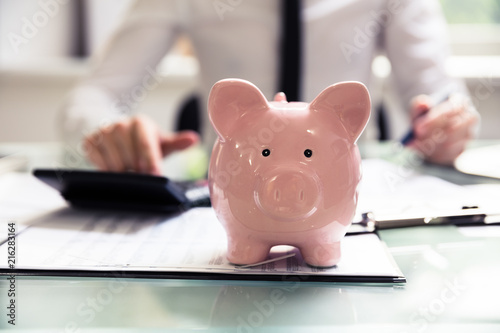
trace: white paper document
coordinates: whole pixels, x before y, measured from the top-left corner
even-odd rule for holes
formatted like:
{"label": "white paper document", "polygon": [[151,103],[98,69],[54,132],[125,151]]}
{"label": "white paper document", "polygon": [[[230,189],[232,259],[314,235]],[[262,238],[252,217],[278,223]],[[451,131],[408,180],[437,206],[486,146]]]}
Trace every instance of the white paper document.
{"label": "white paper document", "polygon": [[474,175],[496,178],[500,178],[500,145],[493,145],[489,146],[479,147],[473,148],[469,148],[458,157],[455,162],[455,167],[462,172]]}
{"label": "white paper document", "polygon": [[[304,263],[298,250],[289,246],[281,246],[273,248],[268,262],[253,267],[241,267],[233,265],[226,260],[226,234],[211,208],[197,208],[173,217],[164,217],[142,214],[80,211],[69,208],[61,208],[30,221],[30,226],[22,231],[16,238],[17,257],[16,268],[20,273],[39,273],[61,275],[74,274],[78,272],[96,276],[108,272],[119,272],[139,277],[154,275],[161,277],[272,280],[286,280],[297,274],[304,281],[371,282],[395,283],[405,282],[403,275],[376,234],[348,236],[342,240],[342,259],[336,267],[325,269],[312,268]],[[7,258],[5,242],[0,248],[0,257]],[[3,273],[8,272],[5,259],[0,267]]]}

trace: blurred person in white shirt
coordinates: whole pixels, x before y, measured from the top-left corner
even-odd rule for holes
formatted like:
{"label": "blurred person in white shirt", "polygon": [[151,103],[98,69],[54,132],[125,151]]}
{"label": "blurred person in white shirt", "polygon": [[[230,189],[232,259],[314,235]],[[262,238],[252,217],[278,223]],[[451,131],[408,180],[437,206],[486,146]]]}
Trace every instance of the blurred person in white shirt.
{"label": "blurred person in white shirt", "polygon": [[[76,87],[65,104],[63,123],[65,133],[84,145],[88,157],[100,170],[121,171],[129,170],[160,175],[162,158],[174,151],[189,147],[200,140],[196,132],[163,133],[151,119],[143,115],[135,115],[120,107],[120,97],[130,95],[131,90],[139,84],[153,84],[151,71],[172,47],[181,34],[188,35],[200,65],[200,81],[199,92],[202,101],[206,101],[212,85],[220,79],[232,77],[252,81],[270,100],[278,90],[280,27],[280,2],[276,0],[224,1],[185,0],[138,0],[130,9],[121,26],[94,60],[95,64],[91,74]],[[396,95],[408,112],[415,137],[409,146],[421,152],[428,161],[441,164],[451,164],[464,149],[473,132],[479,116],[469,101],[464,83],[448,77],[443,66],[449,54],[445,23],[438,0],[303,0],[301,13],[303,42],[300,90],[302,101],[310,102],[322,90],[331,84],[342,81],[359,81],[372,88],[372,60],[382,52],[390,60]],[[202,140],[208,150],[216,139],[206,113],[202,112]],[[448,89],[451,97],[434,106],[432,95],[441,94]],[[433,143],[432,149],[425,148],[430,139]]]}

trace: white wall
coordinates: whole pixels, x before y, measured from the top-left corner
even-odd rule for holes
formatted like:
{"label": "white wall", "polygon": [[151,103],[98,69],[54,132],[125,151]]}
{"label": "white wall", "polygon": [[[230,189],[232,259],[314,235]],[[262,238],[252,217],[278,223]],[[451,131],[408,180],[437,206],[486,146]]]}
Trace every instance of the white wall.
{"label": "white wall", "polygon": [[[75,33],[74,19],[76,11],[76,1],[70,0],[0,0],[0,142],[56,141],[60,139],[58,124],[61,104],[70,90],[88,71],[88,63],[71,58]],[[165,66],[172,65],[176,68],[163,68],[169,75],[163,76],[157,88],[148,92],[139,110],[151,116],[166,130],[172,130],[176,110],[185,97],[195,89],[197,78],[197,66],[191,59],[177,59],[173,56],[168,58],[176,63],[163,62]],[[87,49],[91,53],[100,48],[120,23],[132,0],[83,0],[87,21],[85,33],[88,39]]]}
{"label": "white wall", "polygon": [[[88,67],[86,63],[75,61],[63,61],[54,63],[49,62],[42,65],[15,67],[0,70],[0,142],[56,141],[61,139],[58,126],[58,119],[63,100],[72,87],[87,71]],[[167,69],[161,71],[171,73],[166,76],[160,76],[160,83],[155,89],[148,91],[138,110],[150,116],[165,130],[172,130],[175,122],[175,111],[183,101],[196,87],[197,82],[196,69],[196,64],[188,59],[182,61],[185,68]]]}
{"label": "white wall", "polygon": [[58,0],[0,0],[0,64],[17,63],[35,60],[41,58],[59,58],[68,56],[72,48],[72,15],[74,2]]}

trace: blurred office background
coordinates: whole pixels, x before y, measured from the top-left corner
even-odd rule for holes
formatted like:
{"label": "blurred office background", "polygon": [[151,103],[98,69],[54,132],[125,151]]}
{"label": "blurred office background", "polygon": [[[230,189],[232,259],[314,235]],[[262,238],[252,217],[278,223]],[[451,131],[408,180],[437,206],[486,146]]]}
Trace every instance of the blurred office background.
{"label": "blurred office background", "polygon": [[[89,71],[89,55],[99,49],[117,26],[133,0],[0,0],[0,142],[33,142],[56,141],[60,139],[56,119],[62,100],[74,84]],[[483,117],[480,139],[500,139],[500,113],[497,109],[500,105],[500,0],[440,0],[448,21],[453,55],[448,65],[450,75],[465,78],[475,104]],[[188,41],[182,39],[172,52],[167,55],[159,67],[161,82],[158,88],[148,92],[139,110],[149,115],[168,130],[172,130],[175,122],[175,113],[170,111],[178,109],[180,103],[196,89],[198,68],[197,63],[190,50]],[[390,74],[390,64],[382,57],[378,57],[372,68],[381,83],[388,82],[387,78]],[[391,124],[391,134],[396,138],[401,131],[406,131],[406,125],[396,121]]]}

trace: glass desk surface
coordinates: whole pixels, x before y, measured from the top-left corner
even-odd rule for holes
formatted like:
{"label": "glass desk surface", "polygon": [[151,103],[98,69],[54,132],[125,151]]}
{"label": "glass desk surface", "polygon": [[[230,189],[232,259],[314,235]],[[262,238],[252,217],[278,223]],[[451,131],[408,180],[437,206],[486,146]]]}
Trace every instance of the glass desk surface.
{"label": "glass desk surface", "polygon": [[[16,326],[8,325],[9,279],[3,276],[0,282],[0,307],[3,312],[0,328],[28,331],[72,332],[159,331],[168,328],[174,331],[186,331],[190,330],[236,332],[293,332],[298,331],[329,332],[333,330],[343,332],[500,332],[500,237],[488,233],[472,234],[454,226],[434,226],[386,230],[379,232],[408,281],[405,285],[384,285],[311,283],[299,281],[272,282],[218,281],[110,278],[46,277],[16,277]],[[461,183],[496,182],[491,180],[456,173],[452,176]],[[377,144],[363,147],[381,157],[393,148]],[[441,172],[449,176],[453,171],[448,168],[429,167],[430,172],[435,174]],[[418,168],[428,168],[419,164]]]}

